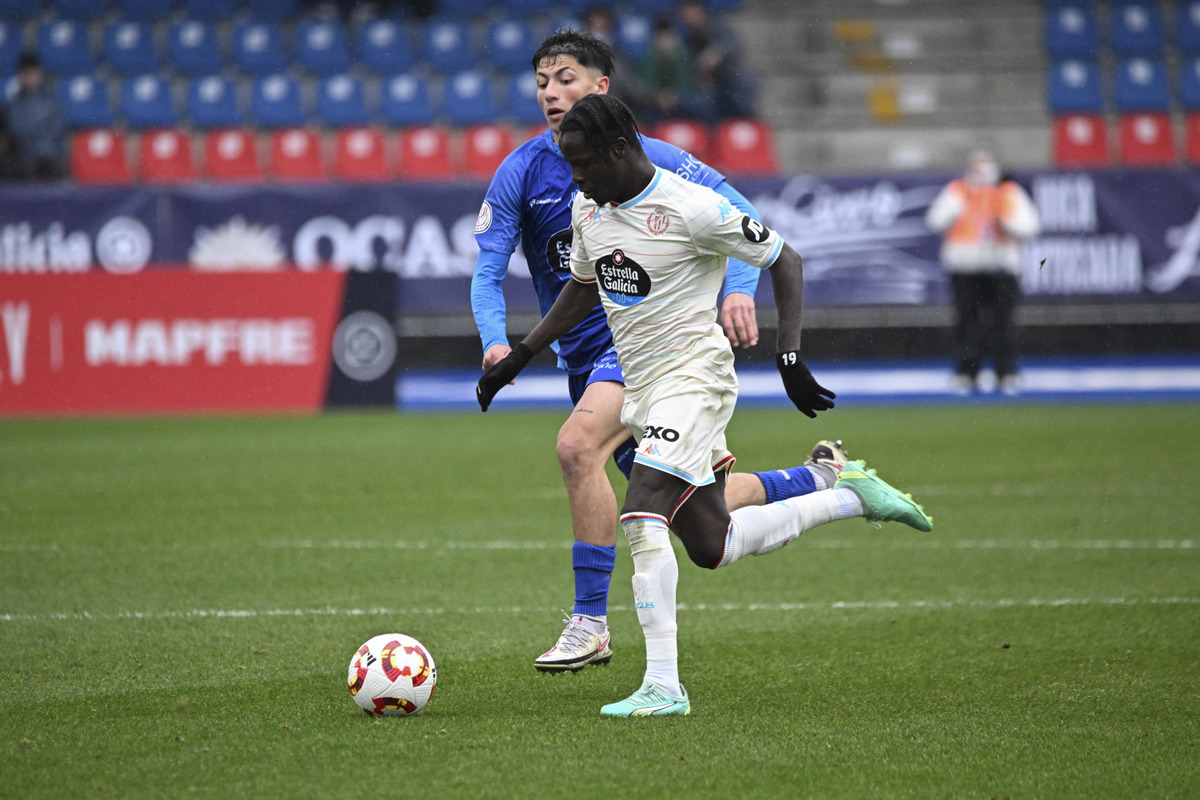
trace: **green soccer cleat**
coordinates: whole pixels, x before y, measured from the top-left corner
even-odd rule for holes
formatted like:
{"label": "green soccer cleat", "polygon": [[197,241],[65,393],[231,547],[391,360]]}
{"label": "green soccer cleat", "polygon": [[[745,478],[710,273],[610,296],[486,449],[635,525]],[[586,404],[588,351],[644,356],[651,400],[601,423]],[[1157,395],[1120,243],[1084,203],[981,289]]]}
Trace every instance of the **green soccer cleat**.
{"label": "green soccer cleat", "polygon": [[602,706],[601,715],[617,717],[654,716],[668,716],[672,715],[683,716],[690,714],[690,701],[685,690],[681,685],[682,697],[673,697],[647,680],[636,693],[622,701]]}
{"label": "green soccer cleat", "polygon": [[918,530],[927,532],[932,530],[932,518],[927,515],[921,505],[915,502],[909,494],[899,491],[878,477],[874,469],[867,470],[863,461],[849,461],[841,471],[835,488],[846,488],[854,492],[860,499],[864,507],[864,515],[869,522],[898,521]]}

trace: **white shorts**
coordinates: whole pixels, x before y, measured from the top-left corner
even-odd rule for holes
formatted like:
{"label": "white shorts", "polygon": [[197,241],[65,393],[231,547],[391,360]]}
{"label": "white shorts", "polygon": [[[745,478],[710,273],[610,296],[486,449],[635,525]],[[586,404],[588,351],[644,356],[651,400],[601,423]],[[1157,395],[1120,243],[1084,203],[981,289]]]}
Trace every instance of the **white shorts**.
{"label": "white shorts", "polygon": [[648,386],[633,399],[627,391],[620,420],[638,442],[634,462],[674,475],[696,487],[714,483],[714,469],[731,469],[733,458],[726,445],[725,433],[736,404],[737,384],[726,385],[688,375],[664,377]]}

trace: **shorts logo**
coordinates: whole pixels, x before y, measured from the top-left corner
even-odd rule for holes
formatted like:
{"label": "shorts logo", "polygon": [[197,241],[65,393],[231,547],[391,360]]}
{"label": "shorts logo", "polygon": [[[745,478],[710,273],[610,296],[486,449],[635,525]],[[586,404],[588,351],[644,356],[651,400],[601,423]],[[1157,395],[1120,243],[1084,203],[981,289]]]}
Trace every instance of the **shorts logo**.
{"label": "shorts logo", "polygon": [[742,228],[745,238],[751,242],[756,244],[764,242],[769,237],[771,232],[766,226],[759,222],[748,216],[742,217]]}
{"label": "shorts logo", "polygon": [[556,273],[570,273],[570,258],[573,239],[572,229],[568,227],[556,233],[549,238],[546,248],[546,257],[549,268]]}
{"label": "shorts logo", "polygon": [[660,426],[646,425],[643,439],[657,439],[672,443],[679,440],[680,435],[676,430]]}
{"label": "shorts logo", "polygon": [[657,236],[661,235],[666,232],[669,226],[669,218],[665,209],[660,206],[655,208],[646,221],[648,230],[652,235]]}
{"label": "shorts logo", "polygon": [[485,232],[490,228],[493,218],[492,208],[488,202],[484,201],[478,214],[474,230],[475,234],[481,234]]}
{"label": "shorts logo", "polygon": [[652,285],[651,279],[644,269],[619,249],[613,251],[611,255],[600,258],[596,263],[596,272],[599,279],[600,287],[613,302],[620,306],[627,307],[640,302],[649,295]]}

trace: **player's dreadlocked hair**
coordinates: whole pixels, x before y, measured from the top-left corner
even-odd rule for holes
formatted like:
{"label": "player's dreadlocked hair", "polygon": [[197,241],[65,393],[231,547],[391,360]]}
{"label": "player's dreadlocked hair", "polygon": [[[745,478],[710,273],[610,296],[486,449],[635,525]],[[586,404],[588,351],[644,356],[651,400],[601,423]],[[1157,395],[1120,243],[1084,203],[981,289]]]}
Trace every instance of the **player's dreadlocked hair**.
{"label": "player's dreadlocked hair", "polygon": [[560,128],[560,136],[570,132],[581,133],[588,148],[598,153],[607,160],[611,159],[611,146],[619,138],[624,138],[632,151],[642,152],[637,123],[630,109],[619,99],[612,95],[590,94],[577,101],[563,118]]}
{"label": "player's dreadlocked hair", "polygon": [[614,69],[614,55],[610,46],[598,37],[575,28],[559,29],[543,40],[532,58],[532,66],[536,70],[543,60],[565,55],[574,58],[584,68],[600,70],[601,75],[611,77]]}

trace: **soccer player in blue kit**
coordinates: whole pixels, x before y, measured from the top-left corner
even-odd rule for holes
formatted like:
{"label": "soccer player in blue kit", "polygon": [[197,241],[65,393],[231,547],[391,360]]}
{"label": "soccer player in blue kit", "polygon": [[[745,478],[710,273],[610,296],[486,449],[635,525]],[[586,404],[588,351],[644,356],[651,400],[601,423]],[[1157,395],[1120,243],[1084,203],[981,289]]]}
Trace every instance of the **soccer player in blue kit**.
{"label": "soccer player in blue kit", "polygon": [[[544,39],[531,60],[537,76],[538,96],[549,130],[516,148],[496,171],[479,213],[475,231],[480,250],[471,287],[472,307],[484,350],[483,369],[488,370],[509,354],[502,283],[518,241],[527,261],[543,315],[570,280],[571,208],[577,189],[557,143],[560,120],[580,98],[590,94],[607,94],[613,63],[612,49],[599,38],[576,30],[562,30]],[[603,310],[598,303],[584,320],[556,341],[559,364],[568,374],[569,393],[575,408],[558,433],[556,449],[568,493],[575,541],[571,555],[576,587],[574,608],[556,645],[534,660],[535,669],[547,672],[577,671],[590,664],[607,663],[612,655],[606,617],[609,585],[616,558],[617,501],[604,467],[610,455],[628,478],[635,444],[620,419],[625,386]],[[833,488],[847,457],[837,441],[820,441],[803,464],[784,470],[729,475],[725,499],[731,510]],[[753,296],[761,271],[731,258],[721,311],[722,326],[732,345],[756,345],[758,334]],[[659,140],[641,137],[642,145],[651,162],[689,181],[714,189],[740,211],[758,219],[752,205],[714,170],[682,150]]]}

